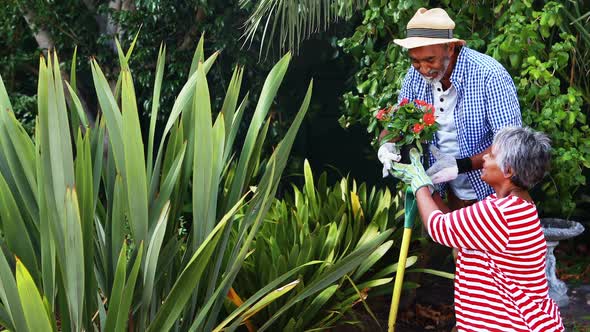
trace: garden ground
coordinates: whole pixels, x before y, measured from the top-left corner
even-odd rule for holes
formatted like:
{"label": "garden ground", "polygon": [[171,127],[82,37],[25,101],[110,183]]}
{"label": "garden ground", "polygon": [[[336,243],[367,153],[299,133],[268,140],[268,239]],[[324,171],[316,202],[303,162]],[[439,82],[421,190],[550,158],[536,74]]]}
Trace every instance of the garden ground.
{"label": "garden ground", "polygon": [[[447,279],[426,274],[419,275],[407,273],[406,278],[420,284],[415,290],[402,293],[400,307],[396,327],[396,332],[442,331],[450,331],[454,324],[454,314],[452,309],[453,287],[453,282]],[[566,331],[571,332],[590,332],[590,258],[587,245],[590,235],[586,232],[576,238],[559,244],[555,252],[557,258],[559,278],[568,284],[570,302],[567,307],[560,308]],[[362,326],[340,328],[333,330],[346,332],[359,331],[386,331],[391,298],[390,296],[371,297],[370,291],[367,303],[379,322],[379,326],[360,304],[355,307],[356,319],[362,321]],[[452,272],[453,268],[450,258],[446,258],[430,260],[437,269]],[[586,222],[585,226],[588,230],[590,226]]]}
{"label": "garden ground", "polygon": [[[406,273],[406,279],[416,282],[421,285],[413,291],[402,292],[400,307],[395,332],[450,331],[454,324],[453,301],[453,282],[447,279],[426,274],[416,274]],[[555,250],[558,277],[568,285],[569,305],[560,309],[566,332],[590,332],[590,230],[590,221],[581,221],[586,231],[577,237],[567,240],[561,241]],[[353,326],[333,330],[346,332],[359,331],[386,331],[391,298],[387,296],[371,296],[370,291],[367,303],[379,322],[378,325],[360,304],[355,307],[356,319],[362,321],[362,326]],[[444,250],[433,248],[438,253],[438,257],[431,257],[427,267],[453,273],[453,264]]]}
{"label": "garden ground", "polygon": [[[396,327],[396,332],[450,331],[454,324],[454,315],[452,309],[452,296],[453,288],[452,281],[436,277],[428,277],[423,282],[421,287],[416,290],[416,296],[413,303],[402,303],[403,307],[398,315]],[[590,332],[590,284],[575,284],[568,285],[569,289],[570,303],[566,308],[560,308],[566,331],[570,332]],[[333,331],[351,332],[356,331],[386,331],[390,301],[390,297],[382,297],[368,298],[367,302],[377,317],[380,327],[361,306],[357,307],[357,319],[364,321],[362,326],[339,328]],[[401,295],[407,297],[406,293]]]}

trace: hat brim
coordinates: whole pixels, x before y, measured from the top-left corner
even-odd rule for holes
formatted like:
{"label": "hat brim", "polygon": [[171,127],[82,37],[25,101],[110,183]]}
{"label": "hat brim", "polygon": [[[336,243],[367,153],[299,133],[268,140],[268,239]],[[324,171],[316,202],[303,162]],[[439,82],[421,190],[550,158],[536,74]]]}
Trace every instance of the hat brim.
{"label": "hat brim", "polygon": [[411,49],[426,46],[456,42],[458,42],[465,46],[465,41],[460,39],[454,38],[448,39],[450,38],[438,38],[416,37],[411,37],[403,39],[394,39],[394,43],[407,49]]}

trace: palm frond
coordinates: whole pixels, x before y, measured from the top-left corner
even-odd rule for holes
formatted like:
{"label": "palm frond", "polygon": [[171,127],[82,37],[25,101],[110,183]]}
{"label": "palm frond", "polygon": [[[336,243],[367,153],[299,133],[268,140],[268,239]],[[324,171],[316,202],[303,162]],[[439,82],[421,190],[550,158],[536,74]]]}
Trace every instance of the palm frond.
{"label": "palm frond", "polygon": [[[357,9],[363,8],[367,0],[256,0],[252,13],[245,23],[242,38],[244,42],[243,46],[252,44],[257,34],[262,33],[260,44],[259,56],[262,57],[262,51],[266,47],[265,58],[271,48],[276,42],[282,54],[287,50],[297,54],[302,41],[308,38],[314,33],[327,30],[331,24],[339,19],[349,19]],[[243,9],[255,0],[240,0],[240,5]],[[274,35],[278,30],[278,38]]]}

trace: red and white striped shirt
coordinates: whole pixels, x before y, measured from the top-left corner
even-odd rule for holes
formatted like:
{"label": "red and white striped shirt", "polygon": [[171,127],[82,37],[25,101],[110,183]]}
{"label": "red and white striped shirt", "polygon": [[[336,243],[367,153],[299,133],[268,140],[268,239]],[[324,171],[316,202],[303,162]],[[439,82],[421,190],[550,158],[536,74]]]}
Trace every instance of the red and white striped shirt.
{"label": "red and white striped shirt", "polygon": [[434,211],[428,218],[428,231],[433,240],[441,244],[460,249],[456,264],[454,298],[457,327],[459,331],[537,331],[541,332],[556,331],[564,331],[558,307],[548,296],[548,286],[545,273],[545,264],[546,244],[540,224],[535,205],[513,195],[498,199],[494,194],[484,200],[468,207],[444,215],[441,211]]}

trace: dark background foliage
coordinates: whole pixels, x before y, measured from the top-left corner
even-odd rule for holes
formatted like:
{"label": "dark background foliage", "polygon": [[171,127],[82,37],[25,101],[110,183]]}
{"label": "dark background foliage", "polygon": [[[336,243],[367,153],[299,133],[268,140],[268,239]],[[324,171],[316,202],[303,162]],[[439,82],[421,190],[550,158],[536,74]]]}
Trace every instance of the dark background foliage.
{"label": "dark background foliage", "polygon": [[[243,85],[250,93],[250,100],[257,100],[264,78],[279,55],[279,50],[271,48],[270,55],[263,59],[259,58],[259,39],[245,46],[240,38],[241,30],[252,6],[238,7],[238,0],[181,2],[165,0],[159,1],[122,1],[120,8],[113,8],[105,1],[75,1],[57,2],[8,0],[10,5],[0,9],[0,33],[9,37],[0,41],[0,72],[7,86],[15,111],[32,134],[36,112],[36,69],[38,57],[43,53],[34,37],[45,31],[51,38],[51,46],[58,51],[64,74],[69,73],[74,46],[77,46],[77,85],[90,113],[95,115],[98,107],[93,94],[89,57],[96,57],[108,78],[115,83],[119,70],[114,38],[119,38],[124,49],[130,46],[135,35],[139,32],[130,65],[133,72],[144,129],[148,128],[157,53],[161,43],[167,46],[167,61],[162,91],[160,115],[163,119],[171,109],[177,94],[186,80],[196,43],[201,34],[205,34],[205,52],[207,56],[216,51],[220,51],[216,64],[208,76],[214,109],[220,110],[228,81],[236,64],[245,67]],[[335,120],[341,115],[341,97],[351,84],[356,67],[354,58],[346,54],[336,45],[337,40],[351,34],[360,17],[349,20],[332,25],[329,31],[317,34],[302,43],[298,55],[294,58],[271,112],[271,121],[269,151],[288,127],[296,113],[307,88],[305,83],[314,78],[314,91],[310,110],[298,136],[286,175],[286,180],[298,182],[303,159],[307,158],[315,170],[328,167],[329,180],[336,181],[342,172],[373,184],[380,180],[380,171],[370,144],[370,136],[361,125],[344,130]],[[37,20],[30,24],[24,19],[24,8],[30,8]],[[256,105],[251,103],[242,123],[247,123]]]}

